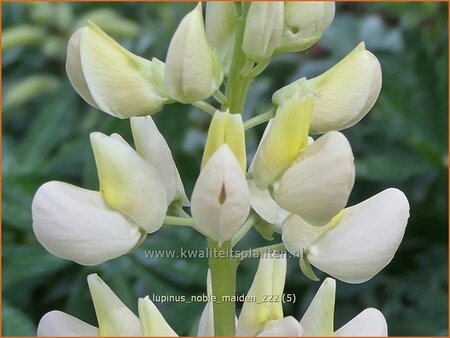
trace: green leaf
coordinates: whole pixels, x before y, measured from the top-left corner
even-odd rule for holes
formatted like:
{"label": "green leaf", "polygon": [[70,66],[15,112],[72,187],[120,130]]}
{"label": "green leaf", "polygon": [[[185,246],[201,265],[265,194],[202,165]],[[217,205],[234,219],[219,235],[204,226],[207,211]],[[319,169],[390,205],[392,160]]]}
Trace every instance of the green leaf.
{"label": "green leaf", "polygon": [[36,336],[36,327],[30,318],[26,315],[19,309],[11,305],[7,302],[3,300],[2,307],[2,336]]}

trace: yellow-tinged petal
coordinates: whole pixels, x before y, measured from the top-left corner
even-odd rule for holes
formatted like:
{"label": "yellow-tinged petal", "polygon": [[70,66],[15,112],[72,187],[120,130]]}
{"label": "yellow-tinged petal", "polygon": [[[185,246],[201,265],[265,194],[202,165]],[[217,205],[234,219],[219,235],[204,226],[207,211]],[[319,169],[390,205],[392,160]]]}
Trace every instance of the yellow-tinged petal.
{"label": "yellow-tinged petal", "polygon": [[270,58],[280,43],[283,31],[284,3],[280,1],[275,2],[251,2],[246,19],[242,49],[247,57],[251,60],[257,62],[262,62]]}
{"label": "yellow-tinged petal", "polygon": [[311,114],[314,106],[314,101],[311,95],[307,94],[300,97],[296,95],[292,97],[282,105],[278,109],[267,136],[263,139],[255,157],[253,171],[255,183],[259,189],[264,190],[283,172],[287,169],[298,156],[300,152],[308,143],[308,137]]}
{"label": "yellow-tinged petal", "polygon": [[202,169],[207,162],[219,147],[226,143],[237,159],[244,173],[246,169],[245,133],[241,114],[231,114],[228,112],[224,112],[216,111],[212,119],[209,129],[204,151],[202,161]]}
{"label": "yellow-tinged petal", "polygon": [[[236,330],[236,335],[245,336],[253,336],[259,333],[263,330],[266,323],[283,318],[282,302],[282,298],[284,288],[286,272],[286,256],[274,254],[273,256],[264,256],[260,258],[259,265],[252,284],[247,296],[256,298],[256,301],[244,302],[239,318],[238,324]],[[268,295],[271,299],[266,299]]]}
{"label": "yellow-tinged petal", "polygon": [[304,336],[334,336],[334,309],[335,303],[336,281],[331,278],[326,278],[317,292],[300,322],[304,330]]}
{"label": "yellow-tinged petal", "polygon": [[185,16],[179,25],[171,40],[167,54],[165,72],[165,77],[167,89],[170,97],[184,103],[190,103],[207,98],[213,94],[221,85],[223,78],[223,70],[217,53],[209,45],[206,36],[202,11],[202,4],[199,3],[196,8]]}
{"label": "yellow-tinged petal", "polygon": [[166,321],[153,302],[152,302],[147,295],[145,298],[139,298],[138,303],[139,318],[141,323],[142,328],[142,332],[144,336],[166,336],[174,337],[178,336],[174,330],[170,326]]}
{"label": "yellow-tinged petal", "polygon": [[100,336],[142,336],[142,332],[139,318],[122,302],[102,279],[96,274],[90,274],[87,278],[89,288],[94,305],[99,327]]}
{"label": "yellow-tinged petal", "polygon": [[315,94],[316,98],[312,115],[310,133],[323,133],[333,130],[341,130],[352,126],[362,119],[374,105],[381,89],[382,77],[380,63],[374,55],[365,49],[365,45],[362,41],[356,48],[338,63],[327,71],[319,76],[309,80],[302,78],[280,89],[272,95],[272,100],[275,105],[280,105],[294,95],[305,92],[305,85],[307,91]]}
{"label": "yellow-tinged petal", "polygon": [[109,137],[101,133],[91,133],[91,141],[100,182],[100,190],[103,194],[107,202],[114,208],[120,211],[132,219],[140,226],[150,233],[159,229],[163,222],[167,209],[167,199],[165,189],[158,174],[157,170],[143,159],[124,141],[113,136]]}
{"label": "yellow-tinged petal", "polygon": [[120,118],[127,118],[133,116],[154,114],[159,111],[167,98],[164,87],[163,76],[164,64],[156,59],[150,61],[135,55],[124,48],[105,33],[92,22],[86,26],[76,31],[69,41],[67,52],[66,70],[70,81],[77,92],[91,105],[107,113]]}

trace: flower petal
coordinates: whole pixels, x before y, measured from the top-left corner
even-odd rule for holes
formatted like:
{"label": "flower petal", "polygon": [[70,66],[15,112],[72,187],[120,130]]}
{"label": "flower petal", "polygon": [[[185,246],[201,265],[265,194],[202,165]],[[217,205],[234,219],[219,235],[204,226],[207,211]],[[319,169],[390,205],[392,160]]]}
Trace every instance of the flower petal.
{"label": "flower petal", "polygon": [[214,319],[213,304],[211,300],[210,301],[212,294],[211,273],[208,268],[207,277],[207,290],[208,300],[203,311],[200,319],[198,331],[197,336],[214,336],[215,332],[214,331]]}
{"label": "flower petal", "polygon": [[363,311],[354,318],[339,329],[335,333],[336,336],[388,336],[388,332],[387,325],[386,321],[383,315],[379,310],[372,308],[368,308]]}
{"label": "flower petal", "polygon": [[37,332],[37,336],[99,336],[99,332],[98,328],[88,324],[70,315],[60,311],[52,311],[45,314],[41,319],[38,325]]}
{"label": "flower petal", "polygon": [[380,64],[376,57],[365,49],[365,45],[362,41],[356,48],[337,64],[326,72],[319,76],[308,81],[307,84],[309,88],[319,93],[320,97],[316,102],[311,121],[311,133],[322,133],[332,130],[341,130],[349,127],[355,124],[363,118],[373,106],[380,92],[382,79]]}
{"label": "flower petal", "polygon": [[87,278],[89,288],[94,305],[99,327],[100,336],[142,336],[141,324],[138,317],[131,312],[100,277],[96,274],[90,274]]}
{"label": "flower petal", "polygon": [[91,141],[98,172],[100,184],[100,188],[107,202],[114,208],[122,212],[132,219],[149,233],[156,231],[161,227],[167,210],[167,199],[164,187],[156,169],[144,160],[128,145],[114,137],[109,137],[101,133],[91,133]]}
{"label": "flower petal", "polygon": [[207,2],[206,8],[205,23],[206,36],[208,41],[217,51],[220,57],[225,73],[227,73],[230,66],[232,56],[233,46],[237,16],[235,5],[233,2],[225,1],[215,1],[213,2]]}
{"label": "flower petal", "polygon": [[166,321],[162,315],[152,301],[151,301],[147,295],[145,298],[139,298],[138,304],[139,316],[141,323],[142,328],[142,332],[144,336],[166,336],[176,337],[178,336],[174,330],[170,326]]}
{"label": "flower petal", "polygon": [[255,183],[259,189],[264,190],[285,170],[289,167],[294,160],[298,157],[300,150],[307,145],[310,118],[313,107],[313,100],[311,96],[307,94],[301,97],[295,95],[282,105],[278,109],[266,137],[262,140],[254,160],[253,171]]}
{"label": "flower petal", "polygon": [[171,40],[167,54],[165,73],[165,78],[168,92],[171,97],[183,103],[189,103],[205,99],[212,95],[221,85],[223,78],[223,73],[219,58],[216,52],[209,46],[206,35],[203,19],[202,8],[202,4],[199,3],[196,8],[185,16],[179,25]]}
{"label": "flower petal", "polygon": [[400,190],[390,188],[357,205],[343,210],[340,221],[332,228],[321,236],[318,240],[309,247],[307,257],[310,263],[325,272],[336,278],[349,283],[361,283],[370,279],[385,267],[392,259],[402,240],[409,216],[409,204],[407,198]]}
{"label": "flower petal", "polygon": [[[256,301],[244,302],[239,318],[238,324],[236,330],[236,335],[241,336],[253,336],[260,332],[263,326],[268,322],[283,318],[282,301],[282,296],[284,288],[286,272],[286,257],[274,254],[273,256],[262,256],[259,262],[258,269],[256,273],[251,287],[247,295],[249,297],[255,297]],[[269,295],[270,299],[265,299]]]}
{"label": "flower petal", "polygon": [[245,28],[243,38],[242,49],[245,55],[251,60],[257,62],[263,62],[271,57],[280,43],[283,31],[284,9],[284,2],[272,2],[263,1],[259,2],[251,2],[246,19]]}
{"label": "flower petal", "polygon": [[40,243],[51,253],[56,256],[74,261],[83,265],[96,265],[125,254],[135,247],[142,237],[137,225],[132,222],[122,214],[111,208],[103,198],[101,193],[84,189],[65,183],[53,181],[45,184],[37,191],[32,204],[33,228],[35,234]]}
{"label": "flower petal", "polygon": [[303,329],[299,322],[292,316],[288,316],[281,319],[270,321],[265,325],[261,333],[256,336],[294,336],[296,337],[303,336]]}
{"label": "flower petal", "polygon": [[299,216],[312,225],[322,225],[326,224],[345,207],[354,184],[355,172],[351,147],[348,141],[342,133],[333,131],[326,134],[305,149],[297,160],[296,164],[292,165],[281,177],[278,189],[275,189],[274,196],[275,201],[283,208]]}
{"label": "flower petal", "polygon": [[300,323],[303,327],[305,336],[333,336],[334,330],[333,328],[334,324],[334,311],[335,301],[336,281],[331,278],[326,278],[315,295],[308,308],[301,320]]}
{"label": "flower petal", "polygon": [[306,222],[301,218],[294,214],[290,214],[285,220],[282,226],[282,239],[283,243],[288,251],[293,255],[297,257],[302,257],[303,251],[316,241],[321,235],[327,231],[331,227],[328,225],[319,227],[311,225]]}
{"label": "flower petal", "polygon": [[166,97],[163,81],[164,64],[156,59],[150,61],[135,55],[124,48],[111,38],[93,23],[90,23],[76,32],[69,43],[66,67],[69,78],[75,89],[87,102],[107,113],[120,118],[127,118],[133,116],[153,114],[161,109]]}
{"label": "flower petal", "polygon": [[281,52],[300,52],[310,47],[319,40],[325,30],[331,23],[334,17],[335,11],[335,2],[320,2],[298,1],[292,1],[285,4],[284,17],[284,26],[282,39],[278,51]]}
{"label": "flower petal", "polygon": [[176,195],[178,186],[177,180],[179,175],[170,149],[166,141],[159,131],[151,117],[147,116],[148,117],[133,117],[130,119],[131,127],[135,144],[136,150],[139,155],[156,169],[166,190],[167,202],[170,203]]}
{"label": "flower petal", "polygon": [[216,151],[204,166],[198,178],[193,191],[191,202],[192,204],[191,209],[193,218],[196,220],[198,228],[210,238],[221,243],[231,238],[234,233],[239,229],[248,216],[250,209],[250,197],[247,183],[243,172],[236,158],[228,146],[224,144]]}
{"label": "flower petal", "polygon": [[281,232],[282,225],[286,218],[289,214],[289,212],[279,206],[272,198],[267,190],[261,190],[257,188],[253,180],[249,180],[248,184],[250,192],[251,206],[259,216],[269,223],[275,225],[278,232]]}

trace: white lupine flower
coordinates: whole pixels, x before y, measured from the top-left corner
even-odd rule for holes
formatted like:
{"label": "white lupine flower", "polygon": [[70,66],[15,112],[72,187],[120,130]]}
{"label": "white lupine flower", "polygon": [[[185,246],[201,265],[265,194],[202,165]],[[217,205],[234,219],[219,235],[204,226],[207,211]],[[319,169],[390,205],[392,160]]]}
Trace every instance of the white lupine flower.
{"label": "white lupine flower", "polygon": [[278,107],[291,97],[299,93],[304,93],[306,86],[306,91],[315,94],[316,98],[311,118],[310,133],[323,133],[333,130],[341,130],[352,126],[362,119],[373,106],[381,90],[382,76],[380,64],[377,58],[371,53],[365,49],[365,45],[362,41],[358,46],[337,64],[321,75],[309,80],[302,78],[282,88],[273,94],[272,101]]}
{"label": "white lupine flower", "polygon": [[206,163],[201,171],[194,188],[191,200],[191,209],[192,215],[196,222],[199,230],[211,239],[220,243],[230,239],[245,221],[250,211],[250,200],[248,187],[244,173],[237,159],[226,143],[219,147]]}
{"label": "white lupine flower", "polygon": [[125,141],[116,139],[119,136],[107,136],[101,133],[91,133],[91,141],[100,183],[100,189],[106,201],[115,209],[123,213],[129,217],[136,223],[143,227],[148,232],[153,232],[159,229],[164,219],[167,209],[167,199],[165,189],[163,185],[156,169],[137,154]]}
{"label": "white lupine flower", "polygon": [[71,84],[81,97],[92,106],[109,114],[121,118],[127,118],[134,116],[153,114],[161,110],[163,104],[169,102],[164,85],[164,63],[155,58],[150,61],[133,54],[120,45],[93,23],[89,23],[88,25],[76,31],[68,42],[66,69]]}
{"label": "white lupine flower", "polygon": [[247,58],[256,62],[263,62],[270,58],[280,43],[283,31],[284,3],[280,1],[276,2],[253,2],[251,3],[247,14],[243,39],[242,49]]}
{"label": "white lupine flower", "polygon": [[326,278],[320,287],[300,322],[304,330],[304,336],[311,336],[387,336],[387,325],[383,315],[378,310],[371,308],[366,309],[338,330],[334,332],[334,315],[335,299],[336,283],[334,279],[330,278]]}
{"label": "white lupine flower", "polygon": [[39,323],[37,331],[37,336],[142,336],[142,332],[139,318],[130,311],[108,286],[104,283],[102,279],[95,274],[88,275],[88,282],[91,295],[94,305],[99,327],[99,329],[63,312],[57,311],[52,311],[43,316]]}
{"label": "white lupine flower", "polygon": [[205,99],[212,95],[221,85],[223,78],[223,70],[217,53],[208,43],[205,30],[202,11],[202,4],[199,3],[196,8],[185,16],[179,25],[171,40],[167,54],[165,72],[166,87],[170,97],[184,103],[189,103]]}
{"label": "white lupine flower", "polygon": [[297,1],[290,1],[285,3],[284,14],[284,27],[281,42],[277,52],[300,52],[310,47],[318,41],[321,37],[326,28],[330,25],[334,17],[335,11],[335,2],[319,2]]}
{"label": "white lupine flower", "polygon": [[325,225],[339,212],[346,206],[350,194],[354,183],[355,173],[352,150],[348,141],[343,134],[333,131],[327,133],[305,148],[292,166],[284,172],[279,180],[277,189],[274,189],[274,199],[282,208],[300,216],[306,221],[314,225]]}
{"label": "white lupine flower", "polygon": [[[253,182],[249,183],[252,193],[252,205],[257,213],[268,222],[279,226],[286,216],[286,210],[300,216],[305,220],[315,225],[325,225],[339,212],[344,208],[347,203],[354,182],[355,172],[352,150],[349,143],[343,134],[334,131],[320,137],[317,141],[312,143],[308,138],[308,128],[309,118],[313,105],[308,96],[299,97],[294,96],[278,109],[277,114],[268,124],[250,169],[256,186],[252,186]],[[271,196],[266,189],[271,189]]]}
{"label": "white lupine flower", "polygon": [[207,2],[205,18],[205,27],[207,39],[211,46],[216,49],[220,57],[221,62],[223,66],[225,74],[227,74],[229,70],[231,62],[235,35],[237,15],[235,3],[228,1],[216,1],[212,2]]}
{"label": "white lupine flower", "polygon": [[300,323],[292,316],[288,316],[277,320],[273,320],[266,323],[262,328],[261,332],[256,336],[283,336],[281,337],[289,336],[293,336],[298,337],[304,335],[304,330]]}
{"label": "white lupine flower", "polygon": [[402,240],[409,216],[409,204],[405,195],[399,190],[390,188],[352,207],[346,208],[324,227],[315,227],[307,223],[299,217],[291,216],[284,222],[282,238],[287,250],[293,254],[300,255],[304,254],[306,259],[314,266],[336,278],[349,283],[361,283],[370,279],[385,267],[392,259]]}
{"label": "white lupine flower", "polygon": [[[32,208],[34,233],[41,244],[52,254],[85,265],[95,265],[120,256],[130,251],[144,239],[147,233],[152,233],[159,229],[163,222],[169,202],[167,195],[171,192],[172,198],[178,196],[186,205],[188,202],[169,149],[150,117],[132,119],[133,134],[142,158],[116,133],[109,137],[100,133],[92,133],[91,138],[100,181],[100,192],[87,190],[61,182],[49,182],[40,187],[33,200]],[[167,168],[164,179],[161,174],[163,168]],[[155,142],[156,148],[144,142]]]}

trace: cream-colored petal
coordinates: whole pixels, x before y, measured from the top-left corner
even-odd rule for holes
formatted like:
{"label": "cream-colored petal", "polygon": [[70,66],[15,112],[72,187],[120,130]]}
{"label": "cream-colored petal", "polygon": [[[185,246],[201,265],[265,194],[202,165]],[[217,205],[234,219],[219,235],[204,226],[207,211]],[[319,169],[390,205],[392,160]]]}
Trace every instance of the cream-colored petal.
{"label": "cream-colored petal", "polygon": [[266,255],[261,257],[259,262],[258,269],[256,273],[251,287],[247,294],[250,297],[255,297],[256,301],[244,302],[239,318],[238,324],[236,330],[236,335],[241,336],[253,336],[259,333],[265,324],[271,321],[283,318],[282,301],[286,272],[286,257],[282,255],[273,254],[273,256]]}
{"label": "cream-colored petal", "polygon": [[38,325],[37,332],[37,336],[51,336],[55,337],[64,336],[99,336],[99,332],[98,328],[88,324],[70,315],[60,311],[52,311],[45,314],[41,319]]}
{"label": "cream-colored petal", "polygon": [[256,185],[259,189],[264,190],[284,171],[291,165],[294,160],[298,157],[300,150],[304,148],[307,144],[309,128],[309,123],[314,101],[310,95],[306,94],[301,97],[295,95],[282,105],[278,109],[266,137],[262,139],[261,144],[254,159],[253,174]]}
{"label": "cream-colored petal", "polygon": [[220,243],[230,239],[235,232],[239,229],[248,216],[250,209],[250,197],[247,183],[243,172],[236,158],[227,145],[225,143],[216,151],[204,166],[198,178],[193,191],[191,202],[192,217],[196,220],[198,228],[210,238]]}
{"label": "cream-colored petal", "polygon": [[[69,77],[74,87],[88,103],[94,102],[96,107],[107,113],[120,118],[128,118],[133,116],[153,114],[161,110],[163,104],[166,99],[165,89],[158,80],[160,68],[165,66],[158,60],[152,62],[131,53],[117,43],[92,22],[76,32],[68,49],[68,58],[66,66]],[[88,87],[90,96],[86,93],[85,83]],[[80,65],[83,76],[79,75]],[[85,82],[80,81],[84,78]],[[79,57],[77,53],[78,46]]]}
{"label": "cream-colored petal", "polygon": [[385,267],[392,259],[402,240],[409,216],[409,204],[407,198],[400,190],[390,188],[357,205],[343,210],[340,221],[308,248],[308,260],[314,266],[336,278],[349,283],[361,283],[370,279]]}
{"label": "cream-colored petal", "polygon": [[210,300],[212,296],[211,271],[208,268],[207,277],[207,289],[208,301],[203,311],[200,319],[198,331],[197,336],[214,336],[214,319],[213,304]]}
{"label": "cream-colored petal", "polygon": [[301,218],[294,214],[290,214],[283,223],[282,228],[282,240],[287,250],[294,256],[301,257],[303,250],[309,247],[313,243],[324,233],[332,227],[329,225],[319,227],[311,225],[306,222]]}
{"label": "cream-colored petal", "polygon": [[100,184],[100,189],[108,203],[114,208],[122,212],[132,219],[149,233],[156,231],[161,227],[167,210],[167,199],[164,187],[160,177],[156,169],[139,156],[131,147],[114,137],[109,137],[101,133],[91,133],[91,141],[98,172]]}
{"label": "cream-colored petal", "polygon": [[96,274],[90,274],[87,278],[89,288],[94,305],[99,327],[100,336],[142,336],[142,331],[140,322],[138,317],[130,310],[126,306],[115,294],[103,280]]}
{"label": "cream-colored petal", "polygon": [[311,123],[311,133],[322,133],[332,130],[341,130],[349,127],[355,124],[363,118],[373,106],[380,92],[382,79],[380,64],[374,55],[366,50],[363,41],[356,48],[337,64],[326,72],[319,76],[308,81],[307,85],[309,89],[316,92],[321,97],[316,102],[312,116]]}
{"label": "cream-colored petal", "polygon": [[142,332],[144,336],[165,336],[176,337],[178,336],[174,330],[170,326],[166,321],[162,315],[152,301],[151,301],[147,295],[145,298],[139,298],[138,305],[139,316],[142,328]]}
{"label": "cream-colored petal", "polygon": [[257,336],[294,336],[296,337],[303,336],[303,329],[299,322],[292,316],[288,316],[281,319],[270,321],[264,326],[262,330]]}
{"label": "cream-colored petal", "polygon": [[295,163],[284,173],[279,182],[279,186],[274,193],[274,198],[280,207],[300,216],[307,222],[313,225],[325,225],[338,213],[345,207],[354,184],[355,172],[352,149],[348,141],[342,133],[332,131],[322,136],[303,151]]}
{"label": "cream-colored petal", "polygon": [[82,35],[86,30],[86,28],[80,28],[73,34],[69,40],[68,45],[66,59],[66,70],[69,80],[74,88],[77,92],[87,103],[96,108],[100,109],[95,102],[90,92],[83,70],[81,61],[80,48],[80,40]]}
{"label": "cream-colored petal", "polygon": [[211,46],[215,48],[219,55],[225,72],[229,65],[231,59],[234,40],[237,16],[235,5],[235,3],[228,1],[217,1],[212,2],[207,2],[206,8],[205,23],[206,37]]}
{"label": "cream-colored petal", "polygon": [[189,103],[205,99],[212,95],[221,85],[223,78],[223,71],[217,54],[209,45],[207,39],[203,20],[202,7],[200,2],[194,10],[187,14],[180,23],[171,40],[167,54],[165,72],[165,76],[166,84],[169,96],[183,103]]}
{"label": "cream-colored petal", "polygon": [[325,30],[331,23],[334,17],[335,11],[335,6],[334,2],[320,2],[298,1],[291,1],[285,3],[284,18],[284,26],[282,39],[278,51],[281,52],[300,52],[310,47],[319,40]]}
{"label": "cream-colored petal", "polygon": [[137,225],[122,214],[110,207],[99,192],[91,191],[61,182],[52,181],[41,186],[34,197],[32,205],[33,230],[38,241],[51,253],[56,256],[74,261],[83,265],[96,265],[125,254],[137,245],[142,236]]}
{"label": "cream-colored petal", "polygon": [[145,117],[134,117],[130,119],[131,127],[137,153],[145,160],[153,166],[157,171],[166,190],[167,202],[169,203],[174,199],[177,189],[177,169],[170,149],[166,141],[159,131],[157,127],[150,116]]}
{"label": "cream-colored petal", "polygon": [[226,143],[239,162],[244,173],[246,168],[245,132],[241,114],[232,114],[227,111],[227,112],[216,111],[211,121],[209,129],[202,159],[202,168],[218,148]]}
{"label": "cream-colored petal", "polygon": [[280,43],[283,31],[284,9],[284,3],[280,1],[276,2],[251,2],[246,19],[242,48],[245,55],[251,60],[257,62],[262,62],[270,58]]}
{"label": "cream-colored petal", "polygon": [[267,190],[261,190],[257,188],[253,180],[249,180],[248,184],[250,192],[251,206],[259,216],[269,223],[275,225],[278,232],[281,232],[283,222],[289,214],[289,212],[279,206],[273,199]]}
{"label": "cream-colored petal", "polygon": [[368,308],[363,311],[354,318],[339,329],[335,332],[335,336],[384,336],[388,337],[388,330],[386,321],[383,315],[379,310],[372,308]]}
{"label": "cream-colored petal", "polygon": [[310,304],[310,305],[302,318],[300,322],[304,330],[304,336],[334,336],[334,311],[335,301],[336,281],[331,278],[326,278],[320,287]]}

